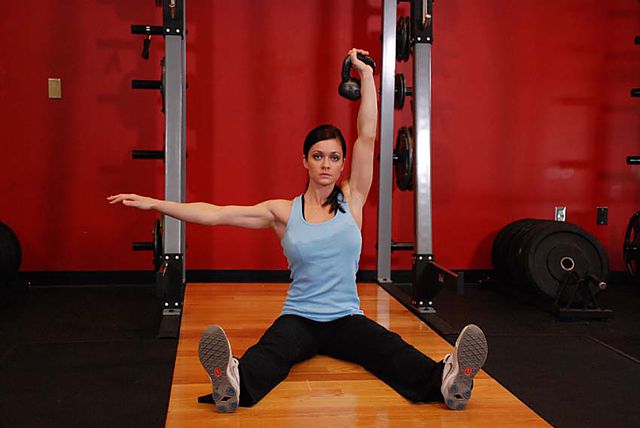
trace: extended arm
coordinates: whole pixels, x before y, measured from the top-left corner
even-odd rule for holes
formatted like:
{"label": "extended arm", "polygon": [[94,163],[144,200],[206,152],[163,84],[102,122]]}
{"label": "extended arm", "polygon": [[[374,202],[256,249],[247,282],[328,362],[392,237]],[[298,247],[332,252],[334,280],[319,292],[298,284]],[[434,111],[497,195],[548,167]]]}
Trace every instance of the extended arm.
{"label": "extended arm", "polygon": [[350,53],[353,66],[360,73],[361,87],[361,98],[357,121],[357,128],[358,136],[353,148],[351,171],[349,182],[352,199],[364,205],[372,183],[373,173],[374,150],[377,131],[378,110],[377,105],[377,94],[372,69],[357,58],[356,52],[368,54],[368,52],[352,49]]}
{"label": "extended arm", "polygon": [[125,205],[145,210],[154,210],[186,222],[207,225],[228,225],[256,229],[274,227],[276,219],[275,213],[277,201],[271,200],[263,202],[253,206],[219,206],[202,202],[186,203],[180,203],[155,199],[133,194],[120,194],[107,198],[112,205],[121,202]]}

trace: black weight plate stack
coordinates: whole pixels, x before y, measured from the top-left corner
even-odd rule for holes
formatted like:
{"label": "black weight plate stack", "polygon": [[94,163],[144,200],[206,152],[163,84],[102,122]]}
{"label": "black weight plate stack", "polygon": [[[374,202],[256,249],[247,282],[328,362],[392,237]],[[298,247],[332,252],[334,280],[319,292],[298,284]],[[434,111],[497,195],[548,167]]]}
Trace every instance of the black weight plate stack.
{"label": "black weight plate stack", "polygon": [[547,229],[563,229],[566,224],[567,223],[548,220],[538,220],[527,232],[521,235],[514,249],[514,253],[511,262],[511,268],[518,273],[523,284],[533,287],[538,288],[535,283],[532,282],[527,272],[528,267],[527,262],[528,253],[531,249],[531,243],[534,242],[539,233],[543,233]]}
{"label": "black weight plate stack", "polygon": [[518,267],[518,259],[522,243],[527,239],[544,220],[534,219],[529,219],[523,222],[517,230],[514,230],[512,237],[507,244],[506,251],[506,264],[509,277],[518,285],[527,286],[526,276],[522,270]]}
{"label": "black weight plate stack", "polygon": [[21,246],[17,237],[11,228],[0,221],[0,287],[8,286],[9,282],[16,278],[21,264],[22,258]]}
{"label": "black weight plate stack", "polygon": [[640,282],[640,222],[640,212],[635,212],[629,220],[628,226],[626,230],[623,249],[623,253],[626,266],[628,272],[633,279]]}
{"label": "black weight plate stack", "polygon": [[501,229],[496,236],[493,242],[492,249],[492,262],[495,274],[503,279],[514,280],[511,276],[508,266],[508,262],[509,248],[513,246],[514,239],[519,233],[522,228],[529,227],[532,222],[535,223],[541,220],[529,219],[521,219],[508,224]]}
{"label": "black weight plate stack", "polygon": [[[569,285],[559,299],[559,304],[564,304],[575,287],[575,282],[589,275],[605,281],[609,272],[608,259],[602,247],[595,238],[574,224],[547,220],[523,219],[512,222],[499,231],[492,245],[492,261],[496,275],[513,283],[533,287],[555,300],[565,280],[570,280]],[[636,221],[636,232],[640,233],[640,213]],[[591,289],[595,294],[599,291],[595,284],[591,284]],[[631,242],[636,235],[632,232]],[[580,304],[579,299],[573,303]]]}
{"label": "black weight plate stack", "polygon": [[[574,272],[579,279],[592,275],[605,281],[609,273],[608,258],[602,247],[594,237],[574,224],[563,222],[546,221],[536,225],[529,235],[524,238],[519,249],[517,263],[527,282],[536,287],[545,294],[553,299],[557,297],[560,288],[567,276]],[[559,302],[564,303],[562,297]],[[594,287],[593,291],[598,292]]]}
{"label": "black weight plate stack", "polygon": [[398,132],[394,154],[394,168],[396,176],[396,185],[401,190],[413,190],[413,158],[414,154],[413,133],[413,127],[401,127]]}

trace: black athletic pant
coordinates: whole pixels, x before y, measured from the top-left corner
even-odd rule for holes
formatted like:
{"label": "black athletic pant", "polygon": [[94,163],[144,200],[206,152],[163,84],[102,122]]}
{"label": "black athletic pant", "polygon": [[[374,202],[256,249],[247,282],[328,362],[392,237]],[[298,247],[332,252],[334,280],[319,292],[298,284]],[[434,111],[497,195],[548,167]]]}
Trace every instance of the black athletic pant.
{"label": "black athletic pant", "polygon": [[265,395],[286,377],[293,365],[320,354],[359,364],[386,383],[408,400],[415,402],[444,401],[440,391],[443,368],[443,362],[437,363],[404,341],[401,337],[362,315],[347,316],[331,322],[318,322],[294,315],[284,315],[279,317],[264,334],[257,344],[248,349],[239,361],[240,383],[240,406],[249,407],[261,400]]}

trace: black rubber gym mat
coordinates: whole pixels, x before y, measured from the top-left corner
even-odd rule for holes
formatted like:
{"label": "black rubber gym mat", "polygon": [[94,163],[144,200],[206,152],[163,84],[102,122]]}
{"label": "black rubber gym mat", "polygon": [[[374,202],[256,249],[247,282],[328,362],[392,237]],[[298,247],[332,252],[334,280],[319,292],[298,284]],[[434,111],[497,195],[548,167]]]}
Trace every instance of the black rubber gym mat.
{"label": "black rubber gym mat", "polygon": [[632,284],[610,284],[608,289],[599,296],[601,306],[615,310],[615,318],[603,321],[561,321],[549,311],[549,299],[528,289],[501,283],[465,286],[464,295],[457,295],[454,290],[445,289],[433,300],[440,323],[429,323],[429,316],[422,318],[452,344],[457,337],[449,331],[439,331],[439,326],[444,325],[458,332],[468,323],[474,323],[482,327],[488,339],[490,353],[484,370],[552,424],[559,427],[614,426],[636,426],[640,416],[640,410],[628,404],[634,399],[640,380],[640,319],[637,315],[637,309],[640,305],[640,286]]}
{"label": "black rubber gym mat", "polygon": [[126,425],[144,427],[163,426],[168,405],[177,340],[156,339],[161,313],[160,303],[155,297],[154,286],[130,286],[84,287],[79,286],[33,288],[27,293],[6,293],[2,295],[3,310],[0,315],[0,427],[109,427]]}
{"label": "black rubber gym mat", "polygon": [[631,404],[637,395],[637,387],[640,383],[640,364],[616,353],[587,337],[549,336],[488,336],[489,354],[485,369],[488,373],[555,427],[635,427],[640,419],[640,407]]}
{"label": "black rubber gym mat", "polygon": [[159,427],[164,425],[176,348],[176,340],[149,340],[144,341],[80,343],[44,343],[22,344],[16,346],[0,364],[0,397],[3,397],[2,426],[13,427],[96,427],[130,426]]}
{"label": "black rubber gym mat", "polygon": [[[550,311],[551,307],[549,299],[529,290],[506,285],[487,284],[482,286],[472,285],[465,288],[464,296],[456,295],[454,290],[444,290],[436,298],[434,304],[440,317],[458,330],[470,323],[481,325],[487,334],[506,335],[583,335],[592,336],[604,341],[615,338],[620,343],[626,338],[640,338],[640,319],[637,315],[637,309],[640,304],[640,286],[628,284],[613,284],[599,296],[600,305],[614,310],[614,318],[609,320],[575,321],[571,322],[561,321]],[[636,357],[640,360],[640,352]]]}

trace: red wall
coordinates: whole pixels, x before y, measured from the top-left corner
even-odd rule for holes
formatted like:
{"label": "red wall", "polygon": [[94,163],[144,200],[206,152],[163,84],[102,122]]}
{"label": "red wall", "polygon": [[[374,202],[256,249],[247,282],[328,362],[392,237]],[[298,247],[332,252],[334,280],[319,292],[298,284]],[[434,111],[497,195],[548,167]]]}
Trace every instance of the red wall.
{"label": "red wall", "polygon": [[[640,32],[640,5],[632,0],[473,1],[452,0],[435,3],[436,37],[433,49],[433,204],[435,253],[440,263],[451,268],[490,268],[490,245],[497,231],[509,221],[524,217],[552,217],[555,205],[568,206],[568,219],[594,233],[607,249],[614,269],[622,269],[621,246],[628,217],[638,209],[640,169],[625,166],[625,156],[638,153],[640,101],[629,98],[629,88],[640,85],[640,47],[633,46],[633,37]],[[5,3],[0,19],[5,34],[13,35],[0,47],[0,113],[4,132],[0,186],[0,219],[14,228],[23,243],[23,270],[117,270],[150,268],[150,254],[130,252],[131,241],[148,240],[156,214],[106,205],[105,196],[118,192],[133,192],[155,196],[163,195],[161,162],[131,160],[132,148],[161,149],[164,127],[158,92],[130,90],[130,79],[158,79],[162,40],[154,37],[149,61],[140,59],[141,39],[128,33],[130,24],[160,24],[160,12],[151,1],[26,1]],[[291,198],[303,191],[306,180],[301,161],[301,142],[309,129],[324,121],[340,126],[349,140],[355,139],[356,106],[336,96],[341,60],[352,45],[368,49],[380,60],[380,1],[187,1],[188,31],[188,200],[230,204],[252,204],[268,198]],[[188,226],[188,269],[287,269],[279,244],[272,232]],[[373,189],[365,214],[364,241],[361,269],[375,269],[377,187]],[[395,190],[394,195],[394,240],[412,240],[412,195]],[[48,77],[62,77],[63,100],[47,99]],[[609,226],[595,226],[596,206],[609,206]],[[410,266],[408,254],[394,255],[394,269]],[[408,107],[396,116],[398,126],[411,124]],[[410,64],[398,65],[409,76]]]}

